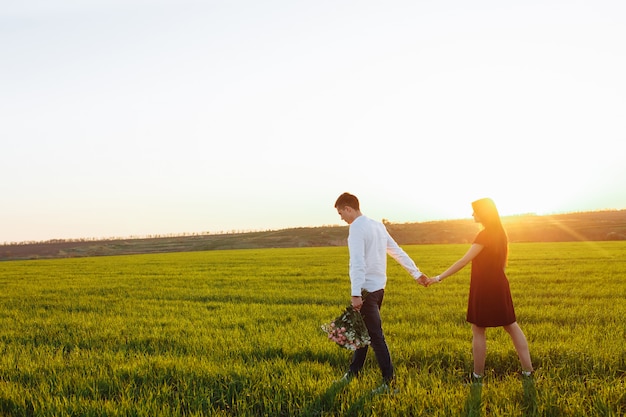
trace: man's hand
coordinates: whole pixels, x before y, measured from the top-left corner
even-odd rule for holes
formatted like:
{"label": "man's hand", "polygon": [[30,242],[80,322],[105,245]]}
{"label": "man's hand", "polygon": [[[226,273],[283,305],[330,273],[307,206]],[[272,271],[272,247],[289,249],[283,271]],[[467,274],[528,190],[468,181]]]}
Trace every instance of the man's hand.
{"label": "man's hand", "polygon": [[352,296],[351,298],[351,302],[354,309],[355,310],[359,312],[363,304],[363,301],[361,296]]}
{"label": "man's hand", "polygon": [[422,274],[416,281],[417,283],[425,287],[427,287],[430,283],[430,279],[424,274]]}

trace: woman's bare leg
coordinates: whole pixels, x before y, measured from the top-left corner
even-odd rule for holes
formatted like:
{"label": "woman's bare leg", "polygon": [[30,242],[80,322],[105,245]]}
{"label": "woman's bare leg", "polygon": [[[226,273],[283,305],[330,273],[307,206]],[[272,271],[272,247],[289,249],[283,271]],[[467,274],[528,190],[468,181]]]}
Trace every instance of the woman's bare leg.
{"label": "woman's bare leg", "polygon": [[516,350],[522,366],[522,370],[526,372],[532,372],[533,368],[529,351],[529,347],[525,335],[519,326],[516,322],[510,325],[504,326],[504,328],[509,334],[513,342],[514,346]]}
{"label": "woman's bare leg", "polygon": [[474,373],[480,376],[482,376],[484,373],[486,354],[486,328],[477,326],[474,324],[472,324],[472,328],[473,338],[472,343],[474,366]]}

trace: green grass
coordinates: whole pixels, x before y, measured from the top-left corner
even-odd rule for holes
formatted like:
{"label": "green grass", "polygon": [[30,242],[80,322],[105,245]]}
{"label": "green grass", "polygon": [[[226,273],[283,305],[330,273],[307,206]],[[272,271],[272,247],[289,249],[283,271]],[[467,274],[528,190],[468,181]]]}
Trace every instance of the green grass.
{"label": "green grass", "polygon": [[[625,416],[626,408],[626,242],[580,243],[512,244],[508,271],[519,323],[526,334],[537,371],[535,384],[524,386],[519,377],[519,363],[509,338],[502,329],[489,329],[486,382],[480,391],[464,385],[464,378],[472,369],[471,332],[465,318],[470,267],[440,284],[426,289],[418,286],[395,262],[389,262],[389,280],[382,312],[385,330],[396,369],[400,391],[395,397],[367,395],[381,378],[371,351],[363,377],[342,388],[332,384],[345,371],[351,355],[326,339],[319,326],[337,316],[349,301],[348,256],[346,247],[223,251],[9,262],[0,263],[0,416],[322,416],[446,416],[469,415],[500,416]],[[437,274],[467,251],[468,245],[422,245],[404,247],[427,274]]]}

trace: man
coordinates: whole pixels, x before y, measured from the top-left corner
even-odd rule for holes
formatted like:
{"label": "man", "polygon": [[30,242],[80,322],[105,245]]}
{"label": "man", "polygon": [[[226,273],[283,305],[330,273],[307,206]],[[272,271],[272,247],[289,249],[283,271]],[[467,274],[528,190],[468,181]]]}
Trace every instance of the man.
{"label": "man", "polygon": [[[342,220],[349,224],[348,246],[350,259],[349,270],[351,285],[351,303],[355,310],[359,311],[362,315],[371,339],[371,346],[375,353],[377,361],[383,377],[383,382],[373,393],[387,393],[391,392],[395,376],[394,369],[383,332],[380,314],[387,278],[387,253],[393,258],[421,285],[425,285],[428,279],[426,275],[422,274],[412,259],[398,245],[390,235],[382,223],[368,218],[361,213],[359,201],[355,195],[344,193],[336,200],[335,207]],[[349,370],[342,378],[342,382],[349,382],[351,378],[357,376],[364,364],[368,350],[368,346],[355,350]],[[369,293],[363,300],[362,295],[364,290]]]}

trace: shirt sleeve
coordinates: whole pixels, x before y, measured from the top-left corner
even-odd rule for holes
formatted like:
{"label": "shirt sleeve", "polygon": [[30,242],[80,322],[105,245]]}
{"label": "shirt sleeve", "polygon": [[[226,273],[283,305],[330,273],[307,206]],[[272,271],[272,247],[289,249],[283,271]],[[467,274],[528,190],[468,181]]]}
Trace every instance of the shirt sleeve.
{"label": "shirt sleeve", "polygon": [[365,250],[365,244],[364,231],[359,227],[352,227],[351,225],[348,238],[348,243],[350,259],[349,264],[349,273],[351,284],[351,296],[361,296],[361,292],[365,282],[366,273]]}
{"label": "shirt sleeve", "polygon": [[415,279],[417,279],[422,276],[422,273],[416,265],[415,263],[408,255],[395,241],[387,231],[387,253],[395,260]]}

